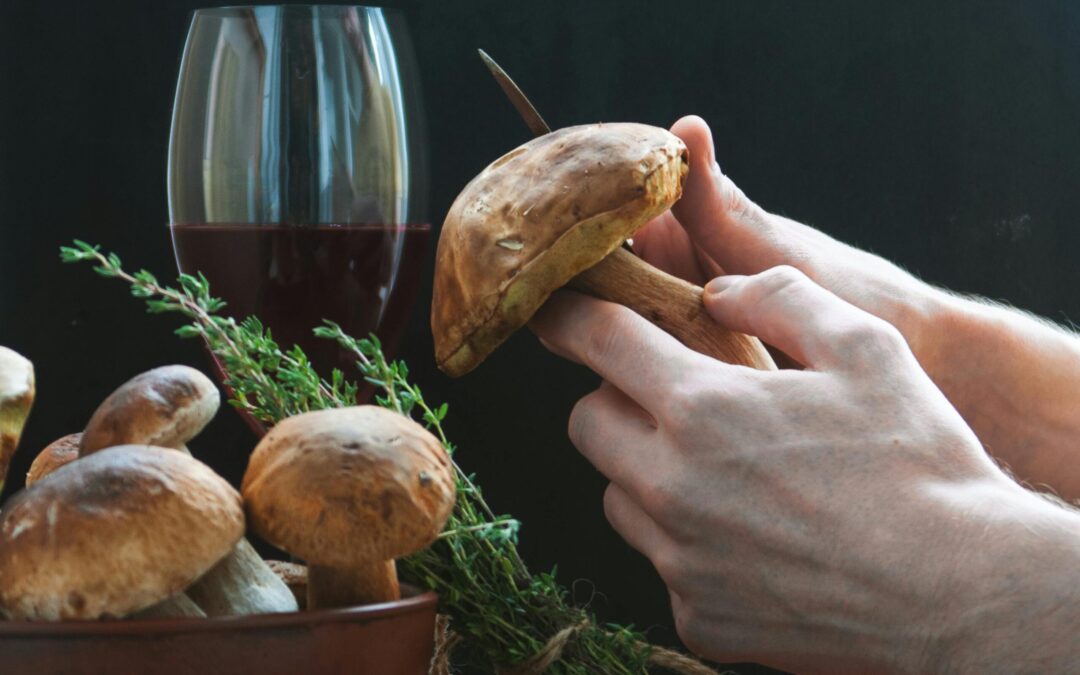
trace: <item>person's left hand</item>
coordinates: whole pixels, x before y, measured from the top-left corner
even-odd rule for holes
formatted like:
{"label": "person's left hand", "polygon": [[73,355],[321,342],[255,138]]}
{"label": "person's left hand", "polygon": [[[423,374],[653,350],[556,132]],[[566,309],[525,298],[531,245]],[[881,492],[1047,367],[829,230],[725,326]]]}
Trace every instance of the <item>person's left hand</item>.
{"label": "person's left hand", "polygon": [[807,369],[764,372],[725,364],[693,352],[627,308],[565,291],[552,298],[530,325],[549,349],[593,368],[606,382],[574,407],[568,429],[573,444],[612,482],[603,499],[607,516],[616,531],[652,562],[669,588],[677,629],[686,646],[702,656],[726,662],[751,660],[779,667],[805,669],[932,671],[952,656],[955,640],[965,639],[958,616],[977,594],[963,568],[972,565],[967,542],[987,539],[994,515],[1032,498],[993,464],[970,429],[921,369],[897,329],[834,296],[794,269],[781,267],[750,277],[722,277],[708,286],[704,300],[711,315],[725,327],[757,336],[791,355]]}

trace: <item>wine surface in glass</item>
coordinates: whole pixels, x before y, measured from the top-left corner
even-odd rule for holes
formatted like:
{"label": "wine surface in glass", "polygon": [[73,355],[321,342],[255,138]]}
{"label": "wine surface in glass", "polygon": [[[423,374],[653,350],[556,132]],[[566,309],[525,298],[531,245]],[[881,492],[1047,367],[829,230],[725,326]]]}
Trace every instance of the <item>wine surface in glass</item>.
{"label": "wine surface in glass", "polygon": [[426,256],[430,233],[430,225],[343,224],[327,225],[173,224],[170,228],[179,269],[186,274],[202,273],[209,280],[211,294],[226,301],[225,313],[239,320],[254,314],[268,327],[283,350],[298,343],[323,377],[329,378],[331,368],[341,368],[349,379],[360,379],[354,367],[355,358],[329,340],[314,337],[311,330],[327,319],[338,322],[349,335],[362,338],[374,332],[391,355],[413,307]]}

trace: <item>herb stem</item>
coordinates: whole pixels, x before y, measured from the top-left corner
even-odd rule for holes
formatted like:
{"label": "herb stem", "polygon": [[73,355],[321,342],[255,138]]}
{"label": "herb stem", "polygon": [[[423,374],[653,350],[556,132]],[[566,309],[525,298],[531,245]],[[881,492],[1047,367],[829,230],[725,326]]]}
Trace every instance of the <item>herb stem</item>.
{"label": "herb stem", "polygon": [[[442,424],[448,406],[431,406],[424,400],[420,387],[409,381],[405,362],[387,360],[376,337],[357,339],[346,334],[337,324],[327,322],[314,330],[316,336],[331,339],[354,354],[361,377],[383,392],[374,401],[407,417],[417,416],[442,441],[453,463],[458,494],[454,509],[443,532],[430,547],[398,562],[403,576],[440,593],[440,609],[451,617],[451,628],[463,638],[455,655],[463,663],[496,672],[530,660],[558,632],[570,626],[580,627],[560,658],[546,672],[556,675],[646,675],[650,646],[630,628],[597,625],[590,612],[572,605],[568,592],[551,573],[531,574],[517,551],[518,521],[508,516],[497,516],[487,503],[474,479],[461,469]],[[201,337],[220,363],[231,404],[270,426],[291,415],[311,410],[357,405],[360,386],[335,369],[327,381],[317,374],[300,348],[282,350],[255,316],[240,321],[218,314],[226,303],[210,295],[208,281],[201,275],[179,275],[179,289],[162,285],[145,269],[132,274],[123,270],[119,257],[79,240],[72,247],[61,247],[61,259],[66,262],[89,261],[100,275],[123,280],[152,313],[176,312],[192,320],[175,331],[182,337]]]}

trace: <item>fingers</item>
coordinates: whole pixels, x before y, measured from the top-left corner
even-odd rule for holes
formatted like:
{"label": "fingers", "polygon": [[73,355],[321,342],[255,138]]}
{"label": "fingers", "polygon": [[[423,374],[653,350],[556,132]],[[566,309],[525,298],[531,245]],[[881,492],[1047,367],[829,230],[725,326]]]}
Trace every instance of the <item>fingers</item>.
{"label": "fingers", "polygon": [[633,248],[636,254],[655,267],[673,275],[687,278],[679,272],[686,272],[686,252],[690,250],[691,243],[688,235],[669,210],[651,220],[633,235]]}
{"label": "fingers", "polygon": [[712,259],[728,272],[753,273],[776,263],[766,244],[773,237],[769,232],[773,227],[764,211],[750,200],[720,169],[716,161],[712,133],[704,120],[696,116],[688,116],[678,120],[670,130],[685,142],[689,150],[690,170],[685,183],[683,196],[672,208],[675,217],[687,231],[691,239]]}
{"label": "fingers", "polygon": [[732,330],[754,335],[785,352],[810,368],[825,369],[872,364],[881,365],[892,355],[907,352],[907,346],[897,330],[885,322],[857,308],[816,284],[795,268],[780,266],[750,277],[736,276],[717,277],[706,286],[703,298],[706,309],[715,321]]}
{"label": "fingers", "polygon": [[708,255],[692,242],[688,234],[671,212],[667,211],[649,222],[634,235],[634,250],[642,259],[661,270],[697,285],[703,285],[707,280],[723,274],[723,270]]}
{"label": "fingers", "polygon": [[629,396],[647,411],[654,412],[660,409],[667,393],[700,364],[699,355],[689,350],[675,339],[628,308],[568,291],[560,291],[551,297],[530,322],[530,327],[553,351],[584,364]]}
{"label": "fingers", "polygon": [[606,383],[582,399],[574,407],[568,423],[568,432],[571,442],[594,467],[609,479],[622,485],[637,496],[642,492],[643,482],[657,473],[656,467],[664,459],[655,440],[656,425],[651,416],[618,389]]}
{"label": "fingers", "polygon": [[656,522],[648,516],[619,485],[612,482],[604,493],[604,509],[606,517],[613,528],[630,546],[650,559],[660,551],[671,547],[668,538]]}

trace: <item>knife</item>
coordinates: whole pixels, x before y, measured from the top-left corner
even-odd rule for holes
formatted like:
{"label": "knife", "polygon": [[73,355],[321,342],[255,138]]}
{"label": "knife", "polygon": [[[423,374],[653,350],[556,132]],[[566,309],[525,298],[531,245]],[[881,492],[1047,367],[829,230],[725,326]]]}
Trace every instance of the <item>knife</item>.
{"label": "knife", "polygon": [[[483,49],[477,49],[480,57],[491,73],[498,84],[536,138],[551,132],[550,128],[528,98],[513,80]],[[622,248],[636,255],[633,249],[633,239],[627,239],[622,243]]]}
{"label": "knife", "polygon": [[478,49],[480,57],[512,104],[517,110],[534,136],[541,136],[550,132],[550,128],[536,109],[522,91],[504,70],[483,50]]}

